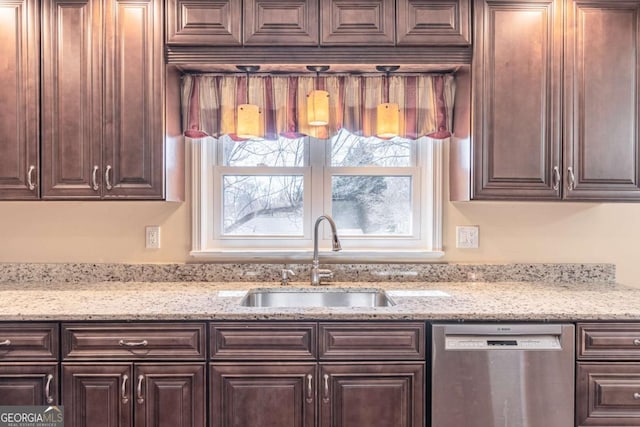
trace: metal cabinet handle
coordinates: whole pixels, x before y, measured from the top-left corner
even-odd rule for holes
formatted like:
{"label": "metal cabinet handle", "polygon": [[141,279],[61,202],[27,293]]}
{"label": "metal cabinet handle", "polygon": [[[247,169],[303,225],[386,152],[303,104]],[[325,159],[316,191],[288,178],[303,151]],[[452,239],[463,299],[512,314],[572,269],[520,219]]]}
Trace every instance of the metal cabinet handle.
{"label": "metal cabinet handle", "polygon": [[98,191],[99,190],[99,186],[97,182],[97,173],[99,169],[100,168],[96,165],[94,165],[92,173],[92,188],[94,191]]}
{"label": "metal cabinet handle", "polygon": [[307,397],[306,399],[307,403],[312,403],[313,399],[313,388],[312,381],[313,377],[311,374],[307,374]]}
{"label": "metal cabinet handle", "polygon": [[8,339],[7,339],[3,341],[0,341],[0,346],[9,346],[11,345],[11,341]]}
{"label": "metal cabinet handle", "polygon": [[147,340],[137,341],[139,342],[126,341],[122,338],[119,342],[120,347],[121,346],[130,347],[145,347],[149,344]]}
{"label": "metal cabinet handle", "polygon": [[575,177],[572,166],[567,168],[568,174],[568,189],[570,190],[574,190],[575,188]]}
{"label": "metal cabinet handle", "polygon": [[144,398],[142,394],[142,384],[144,379],[144,375],[139,375],[138,378],[137,389],[136,387],[137,393],[137,400],[138,404],[140,404],[144,403]]}
{"label": "metal cabinet handle", "polygon": [[27,173],[27,181],[29,190],[33,191],[35,188],[36,187],[34,183],[33,182],[33,173],[35,170],[35,166],[31,164]]}
{"label": "metal cabinet handle", "polygon": [[123,376],[121,388],[121,394],[122,402],[123,404],[127,404],[129,399],[127,395],[126,394],[126,384],[128,380],[128,375],[123,375]]}
{"label": "metal cabinet handle", "polygon": [[556,191],[559,189],[560,181],[560,175],[559,168],[558,166],[554,166],[553,171],[553,190]]}
{"label": "metal cabinet handle", "polygon": [[110,178],[110,172],[112,168],[111,164],[106,166],[105,175],[105,181],[106,189],[108,190],[112,190],[113,187],[112,186]]}
{"label": "metal cabinet handle", "polygon": [[329,403],[329,375],[324,373],[323,378],[323,385],[324,383],[323,392],[323,402],[327,403],[328,401]]}
{"label": "metal cabinet handle", "polygon": [[640,393],[636,392],[633,394],[633,398],[637,400],[640,400]]}
{"label": "metal cabinet handle", "polygon": [[636,346],[640,346],[640,339],[634,339],[633,342],[634,345]]}
{"label": "metal cabinet handle", "polygon": [[47,381],[45,387],[45,394],[46,402],[50,404],[54,402],[54,398],[51,394],[51,383],[53,379],[53,375],[49,374],[47,377]]}

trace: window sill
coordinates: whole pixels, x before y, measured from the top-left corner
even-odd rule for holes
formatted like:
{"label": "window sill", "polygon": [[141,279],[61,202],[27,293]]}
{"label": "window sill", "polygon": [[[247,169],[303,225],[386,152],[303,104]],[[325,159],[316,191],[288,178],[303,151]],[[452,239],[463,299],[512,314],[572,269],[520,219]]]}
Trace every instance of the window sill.
{"label": "window sill", "polygon": [[[441,258],[446,254],[442,251],[359,251],[353,250],[334,252],[327,250],[320,250],[320,259],[321,263],[400,263],[427,262]],[[190,255],[194,258],[204,261],[231,262],[289,263],[312,262],[313,252],[306,250],[295,251],[277,250],[254,251],[234,250],[216,251],[209,250],[205,251],[191,251]]]}

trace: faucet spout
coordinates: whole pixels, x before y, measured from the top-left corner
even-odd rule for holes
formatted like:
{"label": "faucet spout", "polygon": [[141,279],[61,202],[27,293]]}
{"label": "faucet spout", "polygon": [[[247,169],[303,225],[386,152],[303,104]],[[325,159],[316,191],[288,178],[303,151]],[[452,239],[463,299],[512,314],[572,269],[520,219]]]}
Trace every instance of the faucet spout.
{"label": "faucet spout", "polygon": [[311,285],[320,285],[323,278],[333,278],[333,273],[329,270],[323,269],[319,269],[319,263],[318,236],[319,226],[322,221],[325,220],[329,223],[332,235],[332,251],[341,251],[341,245],[338,238],[336,225],[333,219],[328,215],[320,215],[317,219],[314,226],[314,248],[311,275]]}

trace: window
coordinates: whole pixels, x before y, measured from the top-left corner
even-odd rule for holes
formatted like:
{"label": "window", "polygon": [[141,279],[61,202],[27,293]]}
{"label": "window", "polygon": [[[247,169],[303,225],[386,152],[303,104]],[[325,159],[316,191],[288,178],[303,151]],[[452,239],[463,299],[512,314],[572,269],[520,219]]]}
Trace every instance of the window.
{"label": "window", "polygon": [[[382,98],[381,77],[331,76],[322,82],[330,94],[332,117],[328,126],[310,127],[306,122],[304,95],[316,85],[315,79],[304,77],[264,76],[245,84],[239,76],[185,76],[182,91],[183,125],[191,150],[193,223],[193,256],[224,260],[294,261],[310,259],[313,248],[313,225],[318,216],[329,213],[336,221],[343,252],[330,253],[330,233],[323,222],[320,244],[324,260],[334,256],[348,262],[389,260],[412,261],[441,256],[443,148],[449,133],[453,93],[453,76],[414,75],[393,77],[390,96],[400,99],[402,136],[384,140],[371,135],[376,106]],[[234,108],[249,98],[260,105],[264,121],[260,124],[266,139],[240,139],[234,133]],[[249,85],[255,92],[242,93]],[[357,134],[346,129],[358,129]]]}

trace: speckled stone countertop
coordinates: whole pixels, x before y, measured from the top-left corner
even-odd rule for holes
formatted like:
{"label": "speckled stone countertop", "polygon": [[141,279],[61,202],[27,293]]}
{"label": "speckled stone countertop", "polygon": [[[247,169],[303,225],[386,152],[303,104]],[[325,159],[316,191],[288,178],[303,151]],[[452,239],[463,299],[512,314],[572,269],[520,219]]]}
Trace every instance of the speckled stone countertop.
{"label": "speckled stone countertop", "polygon": [[[391,307],[371,308],[252,308],[239,306],[243,293],[249,289],[271,287],[316,290],[305,283],[292,283],[287,287],[281,287],[279,283],[249,282],[212,283],[208,282],[103,282],[99,283],[49,283],[45,284],[25,283],[0,283],[0,321],[31,320],[122,320],[268,320],[312,320],[335,319],[368,320],[402,319],[463,320],[550,320],[640,320],[640,289],[612,283],[487,282],[351,282],[333,283],[327,288],[382,288],[389,292],[396,305]],[[446,296],[420,296],[418,291],[443,291]]]}

